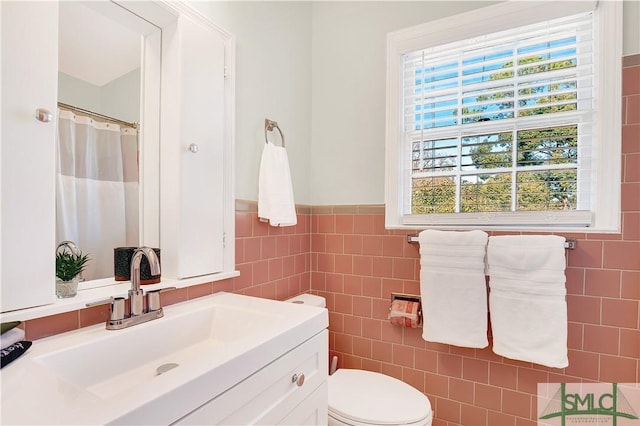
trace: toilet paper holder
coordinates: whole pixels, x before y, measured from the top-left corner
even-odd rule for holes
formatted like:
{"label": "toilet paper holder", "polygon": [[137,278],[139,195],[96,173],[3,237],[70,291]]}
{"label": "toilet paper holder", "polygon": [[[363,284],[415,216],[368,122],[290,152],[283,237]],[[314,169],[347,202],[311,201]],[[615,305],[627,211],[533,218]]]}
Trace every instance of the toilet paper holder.
{"label": "toilet paper holder", "polygon": [[411,302],[418,303],[418,310],[417,314],[418,318],[418,323],[417,327],[421,329],[423,322],[423,317],[421,299],[420,295],[407,294],[399,293],[391,293],[391,302],[389,307],[389,311],[388,318],[391,319],[391,313],[394,301],[399,300]]}

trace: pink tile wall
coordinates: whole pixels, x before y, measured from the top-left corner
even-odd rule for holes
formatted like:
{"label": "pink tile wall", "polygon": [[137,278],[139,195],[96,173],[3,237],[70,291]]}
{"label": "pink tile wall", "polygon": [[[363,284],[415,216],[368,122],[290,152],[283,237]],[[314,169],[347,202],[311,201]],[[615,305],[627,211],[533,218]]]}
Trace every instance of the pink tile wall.
{"label": "pink tile wall", "polygon": [[310,291],[310,215],[298,213],[298,225],[290,227],[273,227],[264,222],[259,222],[256,211],[236,211],[236,269],[240,271],[241,276],[233,279],[231,292],[272,299],[282,300],[301,293]]}
{"label": "pink tile wall", "polygon": [[435,412],[434,425],[534,425],[536,420],[536,389],[539,382],[640,382],[640,66],[624,67],[623,83],[622,232],[618,234],[562,234],[579,239],[577,249],[568,251],[567,283],[569,368],[557,369],[506,359],[496,355],[489,349],[470,349],[426,342],[421,337],[421,330],[397,328],[390,325],[387,316],[391,292],[419,294],[418,245],[406,243],[406,232],[384,230],[384,212],[312,215],[311,221],[312,290],[326,297],[330,313],[330,353],[339,356],[339,366],[359,368],[386,373],[405,381],[429,396]]}

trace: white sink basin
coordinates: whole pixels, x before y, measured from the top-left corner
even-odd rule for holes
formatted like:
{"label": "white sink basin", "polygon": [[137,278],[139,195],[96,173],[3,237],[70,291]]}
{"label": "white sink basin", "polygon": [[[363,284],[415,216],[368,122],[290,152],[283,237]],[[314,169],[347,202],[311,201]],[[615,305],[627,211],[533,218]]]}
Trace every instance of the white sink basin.
{"label": "white sink basin", "polygon": [[207,304],[187,312],[172,313],[160,319],[123,330],[113,330],[105,333],[104,337],[35,358],[66,380],[102,398],[107,398],[152,381],[159,376],[157,370],[163,366],[178,368],[198,358],[210,356],[217,351],[223,351],[230,342],[249,339],[253,336],[258,336],[283,317],[281,313],[255,310],[233,305]]}
{"label": "white sink basin", "polygon": [[[170,424],[184,415],[185,406],[193,410],[229,389],[287,352],[328,327],[328,316],[325,309],[227,293],[217,294],[166,307],[164,317],[121,330],[106,330],[104,324],[89,327],[36,341],[26,354],[2,370],[0,424]],[[158,375],[157,370],[165,367],[167,371]]]}

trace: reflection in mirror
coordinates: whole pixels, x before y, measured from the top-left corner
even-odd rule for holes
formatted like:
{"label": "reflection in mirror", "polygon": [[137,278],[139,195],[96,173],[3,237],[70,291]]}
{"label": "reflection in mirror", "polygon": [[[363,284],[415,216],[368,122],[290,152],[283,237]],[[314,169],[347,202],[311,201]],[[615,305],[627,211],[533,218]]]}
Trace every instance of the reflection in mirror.
{"label": "reflection in mirror", "polygon": [[138,245],[138,196],[137,129],[94,119],[89,116],[59,108],[58,117],[57,160],[56,167],[56,237],[58,241],[71,240],[91,259],[83,275],[85,279],[102,278],[113,275],[113,251],[109,252],[109,248]]}
{"label": "reflection in mirror", "polygon": [[60,37],[59,41],[58,124],[56,171],[56,239],[74,241],[83,253],[88,253],[91,260],[82,276],[87,280],[113,277],[113,248],[124,246],[140,246],[139,220],[140,216],[139,185],[139,134],[136,123],[140,122],[141,100],[141,64],[143,39],[141,33],[122,23],[133,18],[118,19],[124,13],[134,16],[112,2],[60,2],[59,17]]}

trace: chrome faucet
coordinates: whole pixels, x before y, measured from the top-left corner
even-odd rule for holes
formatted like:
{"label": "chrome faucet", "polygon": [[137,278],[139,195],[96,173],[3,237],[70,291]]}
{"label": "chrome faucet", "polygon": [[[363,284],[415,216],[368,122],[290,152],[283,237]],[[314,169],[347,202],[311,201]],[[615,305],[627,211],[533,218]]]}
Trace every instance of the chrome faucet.
{"label": "chrome faucet", "polygon": [[155,319],[163,317],[163,310],[160,304],[160,292],[167,290],[175,289],[175,287],[171,287],[149,291],[146,296],[147,302],[147,308],[145,311],[145,297],[144,292],[140,287],[140,266],[143,255],[147,257],[152,275],[160,275],[160,262],[154,250],[148,247],[139,247],[134,252],[131,261],[131,288],[128,292],[130,303],[130,311],[127,317],[125,310],[125,297],[115,297],[97,302],[88,303],[87,306],[92,306],[103,304],[110,303],[110,317],[106,323],[107,330],[116,330],[143,323]]}
{"label": "chrome faucet", "polygon": [[143,290],[140,289],[140,265],[143,256],[146,256],[149,264],[152,275],[160,275],[160,264],[157,256],[153,249],[146,247],[140,247],[135,250],[131,260],[131,267],[130,271],[131,283],[131,288],[128,293],[130,301],[131,311],[131,316],[143,315],[144,305],[144,297]]}

